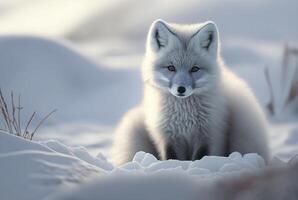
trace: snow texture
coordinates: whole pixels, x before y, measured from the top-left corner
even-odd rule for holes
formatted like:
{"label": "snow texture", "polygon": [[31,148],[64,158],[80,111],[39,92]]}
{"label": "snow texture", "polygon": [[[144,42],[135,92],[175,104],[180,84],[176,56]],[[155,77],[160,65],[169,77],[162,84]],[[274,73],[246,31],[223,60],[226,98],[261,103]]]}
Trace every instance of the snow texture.
{"label": "snow texture", "polygon": [[[52,200],[82,200],[111,199],[115,200],[126,199],[140,199],[149,200],[154,199],[189,200],[201,198],[211,200],[224,198],[221,194],[228,194],[234,190],[236,182],[246,177],[255,176],[262,173],[269,168],[261,157],[254,153],[242,155],[236,151],[227,157],[205,156],[201,160],[191,161],[168,160],[164,161],[157,160],[153,155],[143,152],[138,152],[131,161],[119,167],[115,167],[102,155],[95,157],[91,156],[84,147],[69,147],[58,141],[52,140],[40,142],[29,141],[6,133],[0,133],[0,167],[1,185],[0,189],[1,199],[9,199],[37,200],[41,199]],[[279,183],[282,179],[286,189],[294,187],[291,181],[296,181],[296,172],[292,178],[283,177],[279,178],[274,175],[270,180]],[[277,166],[288,167],[287,163],[276,158],[271,162],[271,166]],[[290,163],[298,163],[297,158],[293,158]],[[263,187],[272,182],[260,185]],[[290,197],[294,194],[290,189]],[[282,195],[287,190],[281,190]],[[255,186],[251,191],[256,192]]]}
{"label": "snow texture", "polygon": [[1,199],[39,199],[55,191],[60,184],[64,182],[74,183],[82,181],[87,176],[90,174],[101,174],[114,168],[112,165],[104,159],[93,157],[83,148],[78,147],[74,148],[68,147],[61,143],[53,140],[45,142],[32,142],[10,134],[0,132],[0,164],[0,175],[1,179],[0,184],[1,185],[0,189]]}
{"label": "snow texture", "polygon": [[[255,154],[247,154],[243,156],[236,152],[232,153],[229,157],[218,157],[214,156],[204,157],[200,160],[194,161],[181,161],[175,160],[159,161],[153,155],[143,152],[138,152],[132,161],[116,168],[102,156],[98,157],[93,157],[82,147],[70,147],[54,140],[39,142],[29,141],[13,135],[5,133],[0,133],[0,164],[0,171],[1,181],[0,194],[3,199],[14,199],[33,200],[45,197],[52,199],[85,199],[84,195],[88,194],[88,191],[93,191],[89,199],[97,199],[101,198],[112,199],[137,199],[143,197],[147,200],[155,196],[149,196],[152,191],[156,192],[156,198],[167,199],[194,199],[199,192],[195,189],[202,179],[210,184],[219,179],[236,174],[249,173],[265,168],[264,160],[259,156]],[[169,192],[172,190],[176,192]]]}

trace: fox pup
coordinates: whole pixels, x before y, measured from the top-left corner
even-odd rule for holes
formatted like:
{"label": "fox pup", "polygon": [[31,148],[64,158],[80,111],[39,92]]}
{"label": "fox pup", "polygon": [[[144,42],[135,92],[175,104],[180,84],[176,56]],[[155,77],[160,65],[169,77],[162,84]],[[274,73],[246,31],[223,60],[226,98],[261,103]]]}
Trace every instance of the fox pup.
{"label": "fox pup", "polygon": [[136,152],[143,151],[150,153],[161,159],[197,160],[206,155],[228,156],[231,152],[237,151],[243,154],[253,152],[257,153],[267,160],[269,159],[269,152],[266,122],[265,117],[255,97],[246,83],[225,67],[221,59],[219,49],[219,37],[217,28],[214,22],[209,21],[201,24],[185,25],[171,24],[161,20],[156,20],[151,26],[148,34],[145,57],[142,66],[142,76],[144,84],[144,94],[140,105],[129,111],[123,118],[116,131],[112,154],[114,162],[119,165],[131,160]]}

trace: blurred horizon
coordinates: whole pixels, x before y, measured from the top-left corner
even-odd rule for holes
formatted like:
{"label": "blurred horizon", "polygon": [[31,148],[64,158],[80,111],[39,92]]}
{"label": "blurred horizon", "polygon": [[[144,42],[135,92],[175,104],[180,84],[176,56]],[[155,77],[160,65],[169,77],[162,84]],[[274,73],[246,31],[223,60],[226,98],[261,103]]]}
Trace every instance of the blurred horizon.
{"label": "blurred horizon", "polygon": [[264,1],[243,1],[229,0],[224,2],[219,0],[211,1],[203,0],[199,1],[189,0],[183,2],[166,0],[161,1],[113,0],[78,1],[62,0],[38,0],[1,0],[0,5],[0,35],[6,35],[17,34],[34,35],[70,41],[95,59],[110,67],[123,67],[128,68],[140,66],[144,51],[146,35],[151,22],[156,19],[161,18],[169,22],[180,23],[199,23],[209,20],[214,20],[219,29],[222,47],[222,54],[228,66],[252,66],[277,65],[281,58],[283,45],[287,43],[294,46],[298,45],[298,27],[296,23],[298,2],[290,0]]}

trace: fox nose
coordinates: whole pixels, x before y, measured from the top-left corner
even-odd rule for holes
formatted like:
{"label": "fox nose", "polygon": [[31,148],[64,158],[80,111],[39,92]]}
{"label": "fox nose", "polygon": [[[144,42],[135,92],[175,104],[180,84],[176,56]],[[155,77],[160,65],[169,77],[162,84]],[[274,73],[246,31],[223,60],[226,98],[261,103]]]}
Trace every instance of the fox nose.
{"label": "fox nose", "polygon": [[179,86],[177,89],[178,93],[183,94],[186,90],[186,88],[182,86]]}

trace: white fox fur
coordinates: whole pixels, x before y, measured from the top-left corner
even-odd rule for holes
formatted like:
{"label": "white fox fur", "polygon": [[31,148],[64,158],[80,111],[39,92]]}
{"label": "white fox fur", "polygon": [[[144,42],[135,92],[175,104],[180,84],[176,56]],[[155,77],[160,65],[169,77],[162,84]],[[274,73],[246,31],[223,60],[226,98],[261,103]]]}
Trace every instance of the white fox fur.
{"label": "white fox fur", "polygon": [[256,152],[266,160],[269,160],[269,147],[267,137],[267,129],[265,117],[255,97],[246,83],[226,68],[220,58],[218,33],[216,25],[212,22],[208,22],[201,24],[185,25],[170,24],[158,19],[152,25],[148,34],[145,58],[142,67],[142,72],[144,84],[144,96],[141,104],[126,114],[117,129],[112,154],[114,162],[119,165],[131,160],[137,151],[143,151],[148,152],[162,159],[169,159],[192,160],[199,159],[205,155],[211,155],[226,156],[235,151],[242,153]]}

